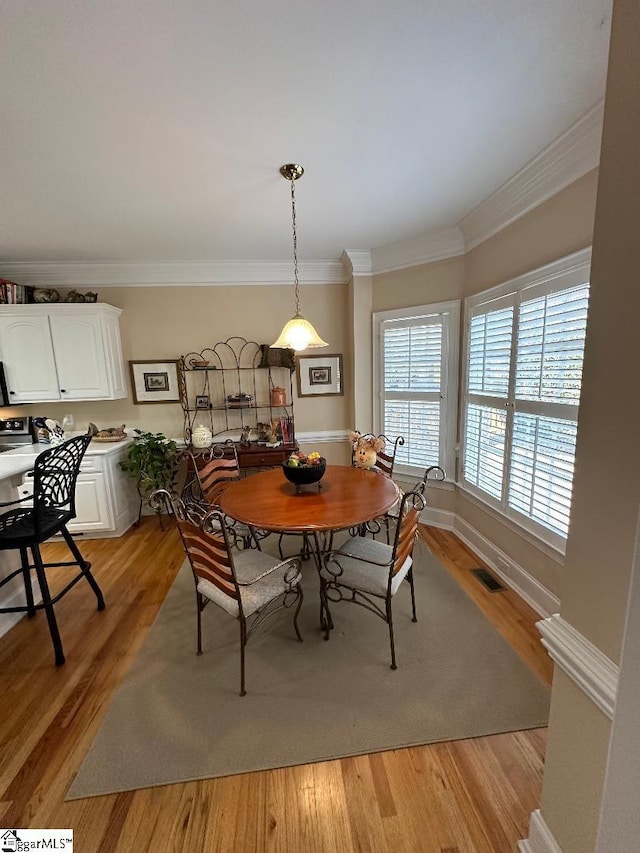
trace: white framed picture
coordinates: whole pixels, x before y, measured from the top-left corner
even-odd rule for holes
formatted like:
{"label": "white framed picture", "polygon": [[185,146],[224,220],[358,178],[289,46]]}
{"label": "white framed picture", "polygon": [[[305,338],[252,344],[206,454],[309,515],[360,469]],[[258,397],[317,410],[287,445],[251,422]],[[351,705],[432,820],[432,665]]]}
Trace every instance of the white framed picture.
{"label": "white framed picture", "polygon": [[342,354],[324,354],[309,356],[298,356],[296,362],[298,397],[309,396],[343,395],[343,379]]}
{"label": "white framed picture", "polygon": [[163,403],[180,402],[181,397],[178,376],[178,359],[168,361],[129,361],[134,404],[153,403]]}

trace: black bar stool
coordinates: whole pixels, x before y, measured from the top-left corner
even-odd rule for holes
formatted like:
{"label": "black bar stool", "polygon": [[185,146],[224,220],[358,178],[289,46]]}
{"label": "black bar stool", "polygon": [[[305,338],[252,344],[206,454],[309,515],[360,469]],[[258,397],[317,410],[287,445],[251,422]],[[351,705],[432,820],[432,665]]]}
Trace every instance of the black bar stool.
{"label": "black bar stool", "polygon": [[[84,559],[66,527],[67,523],[75,517],[75,487],[82,459],[91,440],[91,434],[76,436],[44,451],[35,458],[32,505],[14,508],[0,515],[0,551],[18,549],[21,556],[21,566],[0,581],[0,588],[21,573],[23,577],[27,605],[0,608],[0,613],[26,612],[32,618],[38,610],[45,610],[55,654],[55,664],[59,666],[66,662],[53,606],[84,576],[96,595],[99,610],[103,610],[105,605],[102,593],[91,572],[91,564]],[[69,562],[43,563],[39,545],[58,533],[62,534],[74,558]],[[55,597],[51,598],[45,571],[49,567],[78,566],[81,570]],[[42,595],[42,602],[35,605],[30,570],[35,571]],[[0,503],[0,507],[14,506],[32,499],[28,497],[15,501]],[[33,563],[29,562],[27,549],[31,550]]]}

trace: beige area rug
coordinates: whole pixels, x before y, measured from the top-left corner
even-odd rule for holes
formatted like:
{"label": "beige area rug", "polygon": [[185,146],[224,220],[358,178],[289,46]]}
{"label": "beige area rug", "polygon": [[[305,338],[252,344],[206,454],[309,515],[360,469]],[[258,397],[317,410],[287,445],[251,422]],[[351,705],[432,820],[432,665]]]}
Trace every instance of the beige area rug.
{"label": "beige area rug", "polygon": [[204,655],[195,655],[196,612],[192,576],[187,563],[182,567],[137,658],[116,695],[66,798],[70,799],[306,763],[409,746],[543,726],[547,724],[549,693],[422,544],[416,550],[415,575],[419,622],[410,622],[410,589],[406,583],[393,599],[398,670],[389,669],[388,629],[383,621],[358,606],[343,603],[332,608],[335,627],[329,642],[325,642],[319,629],[318,578],[312,562],[303,564],[305,600],[299,621],[305,642],[295,640],[291,611],[282,611],[248,642],[247,653],[247,696],[239,697],[239,626],[234,619],[211,604],[203,614]]}

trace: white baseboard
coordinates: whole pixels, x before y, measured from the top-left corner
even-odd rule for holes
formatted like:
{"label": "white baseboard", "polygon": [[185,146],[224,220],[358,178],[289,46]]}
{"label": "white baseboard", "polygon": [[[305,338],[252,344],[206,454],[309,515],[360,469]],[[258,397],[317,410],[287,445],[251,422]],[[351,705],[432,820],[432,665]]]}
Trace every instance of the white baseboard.
{"label": "white baseboard", "polygon": [[453,531],[474,553],[478,555],[505,584],[516,592],[541,616],[546,617],[560,610],[560,600],[554,595],[509,556],[468,523],[453,512],[428,506],[421,514],[421,521],[426,524]]}
{"label": "white baseboard", "polygon": [[560,610],[560,600],[509,556],[463,519],[456,515],[453,530],[492,570],[504,583],[515,591],[541,616],[546,617]]}
{"label": "white baseboard", "polygon": [[543,818],[541,814],[540,810],[536,810],[531,814],[528,838],[517,843],[520,853],[564,853],[556,841]]}
{"label": "white baseboard", "polygon": [[425,524],[453,531],[477,556],[481,558],[504,583],[526,601],[537,613],[546,618],[560,609],[560,600],[534,578],[505,553],[464,520],[451,511],[428,506],[421,512],[420,521]]}

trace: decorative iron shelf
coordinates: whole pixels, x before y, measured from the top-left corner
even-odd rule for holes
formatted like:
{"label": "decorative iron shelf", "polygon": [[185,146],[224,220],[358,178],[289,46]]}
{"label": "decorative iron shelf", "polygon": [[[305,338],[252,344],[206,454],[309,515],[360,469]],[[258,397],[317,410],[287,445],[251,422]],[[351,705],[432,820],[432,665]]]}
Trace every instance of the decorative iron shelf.
{"label": "decorative iron shelf", "polygon": [[[292,373],[294,369],[293,354],[287,350],[276,350],[235,335],[197,352],[190,352],[180,358],[178,370],[184,418],[184,437],[186,444],[190,446],[193,429],[199,425],[208,426],[214,436],[232,432],[240,432],[247,429],[257,430],[257,423],[286,421],[285,427],[291,444],[296,444],[293,429],[293,390]],[[253,399],[251,403],[229,403],[227,398],[244,395]],[[273,402],[276,390],[285,395],[285,402]],[[282,367],[271,364],[273,354],[282,357]]]}

